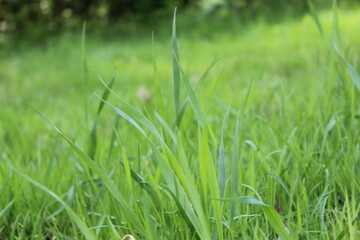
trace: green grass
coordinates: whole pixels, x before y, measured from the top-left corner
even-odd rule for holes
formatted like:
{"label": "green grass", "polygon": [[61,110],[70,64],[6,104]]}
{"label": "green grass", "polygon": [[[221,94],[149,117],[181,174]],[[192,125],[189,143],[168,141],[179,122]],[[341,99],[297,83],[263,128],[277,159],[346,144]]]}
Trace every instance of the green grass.
{"label": "green grass", "polygon": [[[209,36],[182,28],[168,36],[142,37],[119,36],[116,40],[107,41],[91,33],[82,39],[81,33],[64,33],[57,38],[46,39],[44,45],[24,50],[2,51],[0,62],[0,239],[94,239],[119,239],[130,234],[136,239],[260,239],[304,239],[359,239],[360,183],[358,175],[360,160],[358,66],[360,37],[358,33],[359,10],[338,11],[338,51],[331,39],[333,13],[323,12],[319,17],[323,30],[324,40],[311,16],[270,25],[259,21],[245,27],[238,25],[216,30]],[[152,94],[153,98],[143,100],[136,95],[140,85]]]}

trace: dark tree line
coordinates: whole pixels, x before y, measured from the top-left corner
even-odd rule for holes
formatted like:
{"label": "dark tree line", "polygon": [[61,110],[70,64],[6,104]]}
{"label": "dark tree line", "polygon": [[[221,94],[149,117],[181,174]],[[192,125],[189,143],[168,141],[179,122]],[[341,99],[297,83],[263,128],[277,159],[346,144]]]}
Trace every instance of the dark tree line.
{"label": "dark tree line", "polygon": [[192,0],[0,0],[0,23],[5,24],[10,30],[15,29],[22,30],[28,25],[32,25],[38,23],[47,24],[55,28],[61,26],[70,19],[80,22],[93,19],[106,19],[111,20],[135,16],[146,18],[156,13],[169,11],[176,6],[187,8],[190,4]]}
{"label": "dark tree line", "polygon": [[[82,23],[85,20],[95,20],[100,19],[110,21],[120,18],[128,18],[136,16],[139,19],[145,20],[150,17],[159,16],[159,13],[171,13],[176,5],[182,10],[190,7],[199,9],[206,4],[208,0],[0,0],[0,31],[9,30],[23,30],[28,26],[41,25],[51,29],[56,29],[70,22]],[[259,14],[274,15],[278,15],[285,11],[290,9],[292,13],[302,14],[308,10],[307,0],[222,0],[213,5],[214,9],[227,9],[229,12],[239,16],[250,17]],[[331,5],[332,0],[311,0],[320,5]],[[359,0],[338,0],[338,2],[349,3],[359,2]]]}

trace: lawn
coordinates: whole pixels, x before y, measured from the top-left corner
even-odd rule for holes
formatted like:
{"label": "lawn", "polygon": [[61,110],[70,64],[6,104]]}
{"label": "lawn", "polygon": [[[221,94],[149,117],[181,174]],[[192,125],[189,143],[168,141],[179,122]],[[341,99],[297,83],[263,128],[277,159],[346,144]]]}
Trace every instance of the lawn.
{"label": "lawn", "polygon": [[[90,28],[85,36],[80,29],[44,39],[40,44],[0,52],[0,239],[129,239],[187,239],[279,239],[359,239],[360,189],[359,169],[360,159],[359,123],[360,77],[353,70],[359,66],[360,38],[358,32],[360,10],[339,10],[337,44],[341,52],[337,52],[331,40],[333,20],[332,12],[323,12],[319,15],[325,36],[323,40],[311,15],[274,23],[259,20],[245,25],[217,26],[212,30],[200,25],[191,30],[180,24],[177,30],[177,43],[171,35],[171,20],[152,35],[151,30],[129,36],[118,34],[107,39]],[[180,12],[177,19],[185,18]]]}

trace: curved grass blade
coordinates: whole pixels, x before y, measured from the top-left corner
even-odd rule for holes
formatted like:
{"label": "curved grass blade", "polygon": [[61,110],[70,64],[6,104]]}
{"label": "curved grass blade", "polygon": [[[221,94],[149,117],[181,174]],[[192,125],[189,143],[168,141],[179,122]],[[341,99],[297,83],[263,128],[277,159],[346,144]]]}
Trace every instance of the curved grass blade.
{"label": "curved grass blade", "polygon": [[338,47],[334,39],[335,38],[332,38],[332,42],[333,48],[334,48],[336,52],[339,56],[343,63],[346,68],[347,71],[352,81],[358,90],[360,90],[360,76],[355,69],[349,62],[341,52]]}
{"label": "curved grass blade", "polygon": [[[97,124],[98,118],[103,108],[104,104],[104,102],[102,101],[100,101],[97,112],[92,128],[90,132],[89,141],[88,154],[91,159],[94,159],[96,153],[97,145]],[[107,99],[110,93],[110,90],[108,89],[112,89],[115,79],[115,75],[114,73],[108,85],[110,87],[105,89],[102,95],[102,99],[108,100]],[[96,72],[98,78],[101,79],[103,78]]]}
{"label": "curved grass blade", "polygon": [[219,62],[220,58],[215,58],[211,63],[208,68],[204,71],[199,80],[196,84],[194,88],[196,91],[200,85],[204,82],[208,75],[210,71],[214,66],[215,65]]}
{"label": "curved grass blade", "polygon": [[[169,159],[164,158],[154,144],[145,133],[138,123],[128,115],[124,112],[117,108],[111,104],[105,101],[112,109],[125,118],[141,132],[147,139],[153,148],[154,152],[159,159],[158,163],[159,163],[160,170],[164,178],[168,185],[167,187],[172,190],[177,188],[179,196],[179,203],[182,207],[187,209],[186,214],[189,218],[193,226],[199,234],[208,238],[209,234],[206,223],[203,222],[204,216],[201,207],[196,201],[197,194],[193,182],[189,183],[190,179],[186,177],[184,171],[174,157],[172,156],[170,151],[155,127],[150,123],[148,127],[146,122],[150,121],[144,117],[139,115],[140,119],[135,118],[141,123],[145,125],[145,127],[156,135],[162,143],[165,149],[168,154]],[[187,195],[182,185],[177,183],[177,181],[181,182],[182,184],[186,185],[189,192],[189,197],[193,200],[193,204],[196,205],[196,212],[190,207],[192,204],[189,200]],[[176,176],[174,180],[173,175],[172,175],[175,170]]]}
{"label": "curved grass blade", "polygon": [[175,134],[171,129],[170,127],[162,117],[156,112],[155,111],[155,116],[166,131],[170,136],[172,140],[175,144],[176,146],[177,144],[177,138]]}
{"label": "curved grass blade", "polygon": [[[109,84],[106,85],[109,87],[105,88],[105,89],[103,93],[101,98],[105,100],[107,100],[110,94],[110,90],[111,90],[114,84],[116,76],[114,73],[110,80]],[[99,116],[104,106],[104,102],[102,101],[100,101],[97,112],[97,116]],[[101,76],[98,72],[95,71],[96,75],[97,75],[98,79],[104,82],[103,78]]]}
{"label": "curved grass blade", "polygon": [[259,205],[268,207],[270,206],[266,204],[254,197],[248,196],[243,196],[245,197],[228,198],[211,198],[211,200],[215,200],[219,201],[230,202],[236,201],[237,203],[244,204]]}
{"label": "curved grass blade", "polygon": [[197,233],[197,232],[194,227],[191,220],[190,220],[189,216],[186,212],[186,211],[181,204],[176,196],[176,194],[171,191],[167,186],[163,186],[166,191],[168,192],[175,202],[180,212],[188,226],[191,230],[192,232]]}
{"label": "curved grass blade", "polygon": [[[176,127],[180,128],[182,120],[183,117],[186,110],[189,99],[189,96],[187,96],[185,100],[181,106],[178,114],[177,118],[174,123],[174,126],[178,126]],[[201,76],[199,80],[196,84],[194,88],[194,91],[197,92],[197,91],[203,82],[204,82],[213,66],[218,62],[220,58],[216,58],[218,59],[214,59],[212,63],[210,65]]]}
{"label": "curved grass blade", "polygon": [[[189,170],[184,170],[172,153],[165,141],[153,123],[140,112],[111,90],[110,90],[122,103],[125,109],[133,116],[131,117],[123,111],[108,102],[103,100],[108,105],[117,113],[123,117],[140,131],[150,144],[155,154],[160,171],[169,188],[174,192],[175,188],[178,188],[180,203],[188,209],[187,213],[190,218],[193,225],[197,232],[206,239],[209,239],[210,234],[206,220],[206,218],[199,200],[197,190],[195,187],[195,183],[193,179],[189,174]],[[138,123],[140,123],[147,130],[157,138],[164,148],[165,152],[161,153],[157,147],[143,129]],[[192,205],[194,206],[195,210],[190,207]],[[174,177],[174,172],[176,173],[175,178]]]}
{"label": "curved grass blade", "polygon": [[114,146],[114,144],[116,137],[116,129],[118,128],[120,121],[120,117],[121,116],[117,115],[116,114],[115,119],[113,123],[113,129],[110,142],[109,147],[107,159],[110,160],[113,150]]}
{"label": "curved grass blade", "polygon": [[5,215],[7,212],[11,207],[15,201],[16,200],[13,200],[7,204],[0,213],[0,221],[2,217],[5,216]]}
{"label": "curved grass blade", "polygon": [[113,237],[115,237],[115,239],[121,239],[121,237],[117,231],[114,225],[108,216],[106,219],[111,230]]}
{"label": "curved grass blade", "polygon": [[[139,184],[152,198],[155,206],[161,206],[161,202],[156,192],[152,186],[148,183],[145,180],[142,176],[131,169],[130,170],[131,176],[133,180]],[[120,164],[124,167],[125,167],[123,162],[120,162]]]}
{"label": "curved grass blade", "polygon": [[337,14],[336,10],[337,2],[336,0],[333,0],[333,11],[332,9],[333,15],[332,33],[331,38],[331,43],[335,51],[339,56],[343,63],[353,83],[359,91],[360,89],[360,76],[356,70],[352,65],[346,58],[345,56],[340,50],[336,42],[336,39],[338,39],[338,35],[337,18]]}
{"label": "curved grass blade", "polygon": [[86,154],[79,148],[67,137],[49,120],[41,113],[36,109],[30,105],[31,108],[42,118],[55,130],[56,130],[59,135],[63,137],[64,140],[69,144],[79,157],[80,160],[88,167],[97,173],[102,180],[104,184],[113,197],[118,201],[123,211],[125,216],[133,222],[136,227],[138,227],[141,232],[146,232],[143,228],[143,224],[134,210],[126,201],[122,196],[118,189],[118,188],[110,178],[106,172],[98,165]]}
{"label": "curved grass blade", "polygon": [[318,16],[318,14],[315,7],[314,6],[311,0],[307,0],[307,3],[310,10],[311,15],[315,23],[322,38],[324,42],[326,42],[326,38],[323,30],[322,25]]}
{"label": "curved grass blade", "polygon": [[201,128],[203,128],[204,122],[203,115],[202,115],[198,100],[193,89],[190,84],[180,64],[179,65],[178,59],[176,55],[174,55],[181,73],[184,85],[191,104],[195,113],[195,115]]}
{"label": "curved grass blade", "polygon": [[17,170],[13,168],[16,172],[34,185],[41,189],[47,193],[59,202],[65,209],[69,216],[75,223],[79,228],[84,235],[86,239],[91,240],[96,240],[96,238],[89,230],[85,222],[84,223],[81,219],[60,197],[50,190],[43,185],[34,180],[26,175]]}
{"label": "curved grass blade", "polygon": [[181,125],[183,117],[187,107],[188,101],[189,103],[189,98],[186,98],[182,105],[181,106],[181,107],[177,116],[177,120],[176,118],[173,125],[175,127],[173,128],[177,128],[179,129]]}
{"label": "curved grass blade", "polygon": [[[341,52],[338,47],[336,42],[336,38],[338,37],[337,19],[336,12],[337,1],[333,0],[333,23],[332,30],[331,43],[335,51],[339,56],[348,72],[348,73],[356,88],[360,90],[360,77],[356,70],[355,69],[345,57]],[[311,1],[312,0],[308,0],[308,4],[313,18],[324,41],[326,41],[325,35],[316,10]]]}
{"label": "curved grass blade", "polygon": [[278,235],[284,240],[289,240],[293,239],[286,228],[282,221],[280,216],[273,207],[272,207],[253,197],[249,196],[243,196],[245,197],[233,198],[213,199],[211,200],[215,200],[229,202],[235,201],[241,204],[245,204],[256,205],[260,206],[270,224]]}

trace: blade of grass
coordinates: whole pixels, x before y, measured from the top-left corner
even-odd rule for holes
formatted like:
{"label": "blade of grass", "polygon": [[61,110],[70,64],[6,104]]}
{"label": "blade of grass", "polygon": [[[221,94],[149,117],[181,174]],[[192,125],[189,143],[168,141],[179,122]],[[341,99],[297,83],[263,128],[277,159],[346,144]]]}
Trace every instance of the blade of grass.
{"label": "blade of grass", "polygon": [[[97,125],[98,119],[103,108],[104,104],[104,102],[102,101],[100,101],[93,125],[90,132],[89,141],[88,154],[91,159],[94,159],[95,157],[97,146]],[[107,100],[108,96],[109,96],[110,92],[108,88],[105,88],[104,93],[103,91],[102,98],[106,100]],[[108,85],[111,90],[115,80],[115,75],[114,73]],[[97,77],[102,79],[100,75],[96,72],[97,76]]]}
{"label": "blade of grass", "polygon": [[[202,180],[203,184],[207,184],[206,188],[209,190],[209,194],[205,193],[203,197],[211,196],[213,198],[220,198],[219,182],[218,181],[216,162],[212,158],[212,153],[209,148],[209,137],[208,133],[212,132],[211,128],[209,124],[205,123],[205,128],[201,133],[200,128],[198,131],[201,135],[200,149],[201,149],[200,157],[201,159],[200,164],[206,164],[204,165],[207,169],[203,169],[199,172],[204,180]],[[223,239],[223,228],[222,223],[223,213],[223,209],[220,202],[213,201],[209,205],[209,211],[211,208],[214,212],[216,221],[216,231],[212,234],[219,239]],[[202,165],[198,166],[202,169]],[[205,203],[208,202],[204,199]]]}
{"label": "blade of grass", "polygon": [[[107,100],[110,94],[110,90],[111,90],[114,84],[116,76],[115,73],[114,73],[111,78],[109,84],[106,85],[109,87],[105,88],[105,89],[103,93],[101,98],[105,100]],[[100,101],[97,112],[97,116],[99,116],[104,106],[104,102],[102,101]],[[100,74],[99,73],[95,71],[96,74],[99,80],[100,78],[103,82],[104,81]]]}
{"label": "blade of grass", "polygon": [[[123,117],[139,130],[146,138],[150,144],[158,160],[158,162],[162,175],[167,183],[169,188],[173,191],[178,188],[179,199],[181,199],[180,203],[184,206],[186,206],[187,214],[190,218],[193,225],[197,232],[206,239],[208,239],[210,234],[207,225],[201,204],[198,200],[198,195],[194,180],[189,174],[190,170],[185,172],[173,155],[154,125],[143,115],[130,105],[128,105],[128,109],[132,112],[136,120],[133,119],[124,112],[111,104],[103,100],[108,105],[116,112]],[[150,139],[145,132],[136,121],[140,122],[151,132],[152,132],[164,146],[166,157],[161,153],[156,146]],[[190,205],[194,204],[196,210],[196,214]],[[173,172],[176,172],[175,179],[174,178]],[[188,199],[188,196],[192,201],[191,203]],[[177,181],[182,183],[178,185]],[[183,183],[184,189],[182,186]]]}
{"label": "blade of grass", "polygon": [[[131,169],[130,170],[132,179],[140,185],[152,198],[155,206],[160,206],[161,204],[161,202],[158,196],[157,192],[154,187],[153,187],[147,182],[145,180],[142,176]],[[121,165],[124,167],[125,167],[123,163],[121,161]]]}
{"label": "blade of grass", "polygon": [[119,125],[120,121],[120,116],[118,115],[116,115],[113,123],[113,129],[110,142],[109,147],[107,159],[109,161],[111,157],[113,150],[116,137],[116,131]]}
{"label": "blade of grass", "polygon": [[[197,92],[202,83],[204,82],[208,75],[210,71],[213,67],[219,60],[219,58],[215,59],[214,59],[212,63],[210,65],[201,76],[199,80],[196,84],[194,88],[194,92]],[[174,122],[174,126],[176,126],[179,128],[180,128],[182,120],[183,117],[187,107],[187,105],[189,101],[189,96],[187,96],[185,100],[181,106],[176,120]]]}
{"label": "blade of grass", "polygon": [[165,131],[166,130],[175,144],[176,146],[177,144],[177,139],[175,134],[171,129],[170,127],[162,117],[156,112],[155,111],[155,116],[163,127]]}
{"label": "blade of grass", "polygon": [[189,98],[186,98],[182,105],[181,106],[181,107],[178,114],[177,119],[175,119],[174,124],[173,123],[174,128],[180,129],[180,128],[182,121],[184,115],[187,107],[188,101],[189,103]]}
{"label": "blade of grass", "polygon": [[165,117],[166,115],[164,104],[164,102],[161,87],[158,74],[156,59],[155,55],[154,38],[154,34],[152,31],[152,55],[153,65],[154,79],[156,95],[157,100],[157,104],[159,108],[159,112],[161,116]]}
{"label": "blade of grass", "polygon": [[113,237],[115,237],[115,239],[121,239],[121,237],[117,231],[114,225],[109,217],[107,217],[107,220],[108,224],[110,227]]}
{"label": "blade of grass", "polygon": [[333,48],[334,48],[336,52],[339,56],[347,70],[348,73],[353,83],[358,90],[360,90],[360,76],[355,69],[350,63],[344,56],[339,49],[336,42],[335,42],[334,38],[332,38],[332,42]]}
{"label": "blade of grass", "polygon": [[211,63],[209,66],[203,73],[200,77],[199,81],[196,84],[194,88],[194,90],[198,90],[198,89],[205,80],[207,77],[211,69],[219,62],[220,58],[215,58]]}
{"label": "blade of grass", "polygon": [[175,60],[177,61],[178,67],[180,70],[185,88],[187,94],[189,98],[191,104],[195,113],[195,115],[201,128],[203,128],[204,122],[203,115],[202,115],[198,100],[193,89],[190,84],[179,62],[178,61],[177,55],[174,54]]}
{"label": "blade of grass", "polygon": [[69,216],[75,223],[79,228],[84,235],[86,239],[91,240],[95,240],[96,238],[88,229],[88,228],[85,222],[81,220],[81,218],[63,201],[60,197],[50,190],[43,185],[24,174],[14,168],[12,169],[19,174],[21,176],[30,182],[34,185],[41,189],[45,192],[47,193],[59,202],[65,209]]}
{"label": "blade of grass", "polygon": [[227,121],[231,107],[230,104],[223,120],[222,125],[221,135],[219,147],[218,153],[219,151],[218,160],[218,185],[220,193],[220,196],[223,198],[225,196],[226,182],[226,160],[225,162],[226,154],[224,144],[224,135]]}
{"label": "blade of grass", "polygon": [[175,193],[172,192],[168,187],[164,185],[163,188],[167,192],[168,192],[176,204],[177,207],[180,213],[183,217],[185,221],[191,230],[191,231],[195,233],[196,232],[191,220],[190,220],[189,216],[183,206],[178,199],[178,198]]}
{"label": "blade of grass", "polygon": [[337,1],[333,0],[333,11],[332,9],[333,21],[332,27],[331,42],[333,47],[335,51],[338,55],[342,61],[349,75],[351,80],[358,90],[360,90],[360,76],[352,65],[346,58],[342,52],[340,50],[336,41],[339,37],[338,38],[339,32],[338,34],[337,19],[337,9],[336,11],[337,5]]}
{"label": "blade of grass", "polygon": [[174,11],[173,21],[172,28],[172,63],[173,69],[172,73],[173,83],[174,105],[175,111],[175,119],[178,119],[179,108],[180,96],[180,72],[178,63],[177,59],[179,55],[178,52],[178,47],[176,29],[176,14],[177,8],[175,8]]}
{"label": "blade of grass", "polygon": [[4,217],[7,212],[11,207],[15,201],[16,200],[13,200],[9,202],[3,209],[0,213],[0,221],[2,217]]}
{"label": "blade of grass", "polygon": [[289,240],[294,239],[289,233],[282,221],[280,216],[275,210],[275,209],[259,200],[253,197],[247,196],[236,198],[232,198],[212,199],[213,200],[229,202],[235,201],[241,204],[245,204],[256,205],[260,206],[270,224],[278,235],[284,240]]}
{"label": "blade of grass", "polygon": [[[240,139],[239,129],[240,119],[240,110],[239,110],[237,115],[235,128],[234,133],[233,147],[232,152],[231,172],[231,176],[230,195],[232,197],[236,196],[238,191],[239,171],[239,167],[240,155],[239,157]],[[230,218],[231,220],[235,217],[235,213],[236,205],[233,203],[231,206]]]}
{"label": "blade of grass", "polygon": [[[231,173],[231,179],[230,196],[234,197],[238,195],[239,173],[239,164],[240,158],[239,154],[240,144],[240,133],[239,131],[243,132],[244,127],[242,123],[241,128],[240,130],[240,118],[241,116],[241,121],[244,122],[244,118],[247,106],[250,96],[253,84],[253,81],[251,81],[246,93],[243,106],[242,105],[242,110],[239,109],[237,116],[234,134],[233,147],[232,152]],[[230,212],[231,220],[233,220],[235,216],[236,205],[233,202]]]}
{"label": "blade of grass", "polygon": [[311,15],[315,23],[322,38],[324,42],[326,42],[326,38],[323,30],[322,25],[318,16],[318,14],[315,7],[314,6],[312,2],[312,0],[307,0],[307,3],[310,10]]}
{"label": "blade of grass", "polygon": [[[109,105],[112,109],[127,120],[133,125],[145,136],[148,141],[153,147],[153,149],[159,158],[158,162],[161,169],[163,175],[170,188],[173,189],[174,185],[174,182],[171,176],[174,169],[180,181],[188,186],[194,186],[196,183],[188,183],[189,178],[185,177],[184,173],[181,167],[175,158],[172,154],[169,148],[164,141],[162,137],[151,121],[144,116],[137,110],[121,98],[122,97],[117,96],[123,103],[132,114],[136,121],[132,119],[131,117],[121,110],[117,108],[111,104],[105,101],[105,103]],[[158,140],[162,143],[165,149],[167,154],[167,158],[162,156],[162,155],[159,151],[155,145],[136,122],[141,122],[150,132],[156,136]],[[192,196],[198,195],[194,193],[190,195]],[[197,210],[201,211],[199,205]],[[169,164],[171,163],[172,171]]]}
{"label": "blade of grass", "polygon": [[88,126],[89,122],[89,112],[88,99],[88,95],[90,92],[89,80],[88,75],[88,69],[86,57],[86,21],[84,21],[82,30],[81,41],[81,53],[82,63],[83,75],[83,79],[85,98],[84,106],[85,110],[86,128]]}
{"label": "blade of grass", "polygon": [[[143,225],[137,215],[133,209],[126,201],[122,196],[118,189],[118,188],[110,178],[106,172],[101,168],[86,154],[80,149],[67,137],[49,120],[40,112],[37,109],[30,105],[30,107],[54,129],[72,148],[76,153],[83,164],[91,169],[99,175],[103,182],[106,187],[109,191],[119,203],[124,213],[127,217],[127,219],[132,219],[134,226],[138,227],[141,232],[145,232],[143,228]],[[131,224],[131,222],[128,223]]]}

